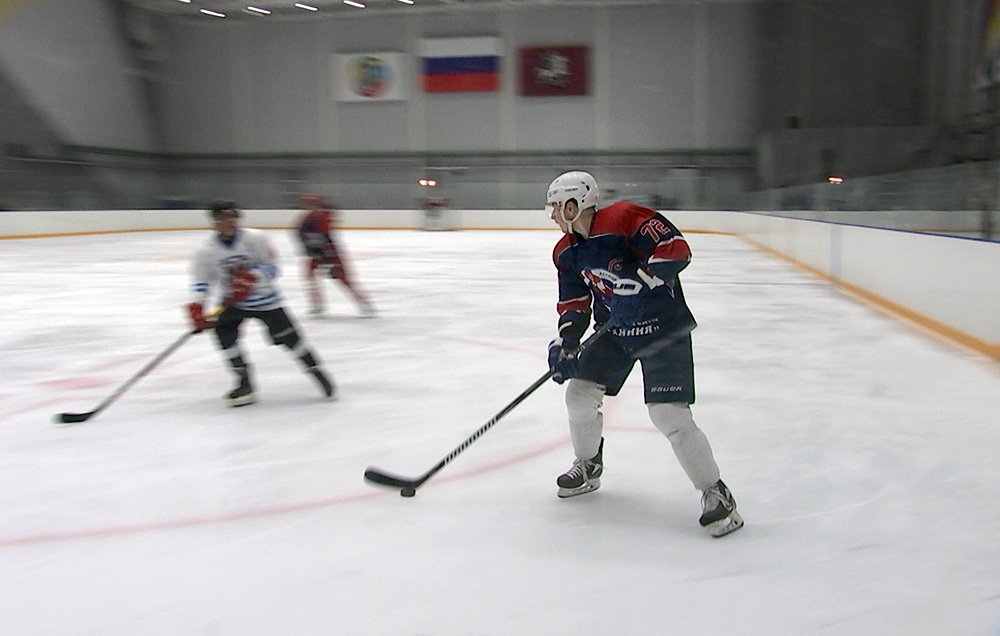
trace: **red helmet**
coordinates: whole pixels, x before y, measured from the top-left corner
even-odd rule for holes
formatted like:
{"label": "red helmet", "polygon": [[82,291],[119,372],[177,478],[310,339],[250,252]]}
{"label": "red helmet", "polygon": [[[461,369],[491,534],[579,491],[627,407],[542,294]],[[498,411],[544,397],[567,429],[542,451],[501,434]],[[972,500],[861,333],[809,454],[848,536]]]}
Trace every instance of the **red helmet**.
{"label": "red helmet", "polygon": [[300,194],[299,200],[302,207],[312,209],[323,207],[323,201],[319,195],[308,193]]}

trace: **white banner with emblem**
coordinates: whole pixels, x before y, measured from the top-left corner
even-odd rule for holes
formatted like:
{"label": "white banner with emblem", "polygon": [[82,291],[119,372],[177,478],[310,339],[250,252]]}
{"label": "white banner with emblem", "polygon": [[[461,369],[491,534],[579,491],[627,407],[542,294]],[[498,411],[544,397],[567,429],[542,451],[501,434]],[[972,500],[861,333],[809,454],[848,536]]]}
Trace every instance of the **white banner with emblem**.
{"label": "white banner with emblem", "polygon": [[404,54],[396,52],[361,52],[363,53],[336,54],[334,61],[333,93],[337,101],[361,102],[407,100],[405,62]]}

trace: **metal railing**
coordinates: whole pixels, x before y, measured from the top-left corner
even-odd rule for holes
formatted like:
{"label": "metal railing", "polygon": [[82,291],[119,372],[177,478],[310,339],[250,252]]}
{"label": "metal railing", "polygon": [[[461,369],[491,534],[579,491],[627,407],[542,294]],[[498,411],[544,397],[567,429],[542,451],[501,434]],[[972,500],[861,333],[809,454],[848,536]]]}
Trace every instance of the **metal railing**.
{"label": "metal railing", "polygon": [[750,210],[791,217],[857,225],[1000,240],[1000,162],[979,162],[763,191],[754,191],[755,156],[747,150],[691,151],[579,151],[466,153],[338,153],[171,155],[68,146],[47,157],[7,156],[0,158],[0,209],[133,209],[202,207],[214,198],[232,198],[249,208],[294,207],[301,192],[316,192],[333,198],[341,207],[353,209],[417,209],[427,197],[445,200],[454,209],[526,209],[541,206],[546,184],[562,171],[579,168],[595,173],[607,199],[627,199],[665,210]]}
{"label": "metal railing", "polygon": [[[5,185],[1,176],[5,165],[0,162],[0,206],[17,209],[198,207],[217,197],[233,198],[246,207],[275,208],[295,205],[298,193],[317,192],[334,198],[342,207],[358,209],[405,209],[417,207],[419,201],[429,196],[448,199],[451,206],[466,209],[524,208],[541,207],[547,183],[564,170],[581,169],[592,171],[609,196],[639,200],[657,207],[681,209],[711,209],[731,206],[737,195],[753,186],[754,156],[749,150],[687,151],[607,151],[496,152],[220,154],[181,155],[126,152],[98,148],[66,147],[55,157],[6,157],[6,166],[36,175],[34,179],[17,179]],[[434,187],[420,185],[421,181],[435,183]]]}
{"label": "metal railing", "polygon": [[958,164],[928,169],[827,182],[741,194],[741,209],[764,211],[783,216],[874,227],[978,238],[995,241],[1000,239],[1000,161]]}

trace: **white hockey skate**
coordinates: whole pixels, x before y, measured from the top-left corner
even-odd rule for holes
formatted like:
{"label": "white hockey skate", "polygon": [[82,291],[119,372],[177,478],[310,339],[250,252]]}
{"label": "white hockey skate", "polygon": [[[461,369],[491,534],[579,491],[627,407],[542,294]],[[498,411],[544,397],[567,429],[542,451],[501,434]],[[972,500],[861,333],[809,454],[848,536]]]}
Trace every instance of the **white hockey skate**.
{"label": "white hockey skate", "polygon": [[705,527],[711,536],[718,538],[729,534],[743,527],[744,521],[736,509],[736,502],[726,485],[720,480],[703,492],[702,497],[703,512],[699,520],[701,526]]}

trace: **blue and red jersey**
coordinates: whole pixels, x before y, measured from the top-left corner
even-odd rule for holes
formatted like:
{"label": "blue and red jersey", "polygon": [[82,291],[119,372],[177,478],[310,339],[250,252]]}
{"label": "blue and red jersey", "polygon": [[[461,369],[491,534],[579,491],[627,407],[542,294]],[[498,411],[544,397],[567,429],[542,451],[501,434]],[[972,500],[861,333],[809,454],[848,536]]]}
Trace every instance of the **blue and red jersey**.
{"label": "blue and red jersey", "polygon": [[668,328],[692,324],[694,320],[686,304],[678,274],[689,264],[692,254],[686,239],[670,221],[654,210],[629,202],[622,201],[599,210],[594,215],[587,239],[575,233],[563,235],[554,248],[553,261],[558,272],[558,296],[557,311],[561,317],[568,312],[592,313],[595,323],[605,323],[610,315],[609,302],[614,286],[623,282],[636,282],[647,286],[643,307],[643,319],[656,318]]}
{"label": "blue and red jersey", "polygon": [[307,255],[314,257],[322,257],[331,251],[333,242],[331,234],[332,226],[332,212],[327,209],[314,209],[305,213],[301,216],[297,225],[297,233]]}

